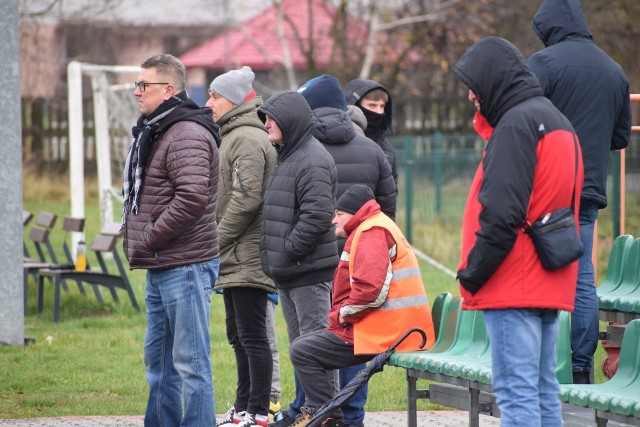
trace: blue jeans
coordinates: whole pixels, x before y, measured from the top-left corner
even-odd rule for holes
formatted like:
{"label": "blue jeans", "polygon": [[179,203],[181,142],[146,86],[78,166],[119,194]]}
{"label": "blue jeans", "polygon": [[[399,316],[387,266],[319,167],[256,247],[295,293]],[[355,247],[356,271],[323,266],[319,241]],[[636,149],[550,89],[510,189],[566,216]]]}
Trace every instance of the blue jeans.
{"label": "blue jeans", "polygon": [[[317,284],[287,289],[277,289],[286,325],[290,345],[299,336],[312,332],[326,329],[328,325],[328,314],[331,302],[331,295],[332,282],[322,282]],[[294,375],[296,398],[290,405],[288,415],[294,418],[300,413],[300,408],[304,405],[305,395],[298,378]]]}
{"label": "blue jeans", "polygon": [[485,310],[484,317],[491,345],[492,367],[492,387],[500,412],[500,427],[522,426],[527,427],[562,427],[562,411],[559,397],[559,384],[555,374],[556,358],[556,342],[558,331],[557,310],[541,309],[505,309],[501,310]]}
{"label": "blue jeans", "polygon": [[[353,425],[358,425],[363,423],[365,415],[364,406],[366,404],[368,391],[368,382],[365,382],[363,386],[357,392],[353,394],[351,398],[345,402],[342,407],[343,419],[346,424]],[[362,369],[366,368],[366,363],[339,369],[339,383],[340,389],[344,388]]]}
{"label": "blue jeans", "polygon": [[576,293],[571,322],[572,368],[573,372],[582,371],[592,371],[593,357],[598,344],[599,320],[598,306],[599,302],[596,291],[592,258],[592,251],[594,235],[594,225],[598,215],[598,204],[586,201],[581,204],[579,215],[580,237],[585,251],[579,260]]}
{"label": "blue jeans", "polygon": [[[210,296],[219,272],[219,258],[208,261],[159,270],[148,270],[146,277],[146,305],[147,327],[144,340],[144,359],[149,390],[149,397],[143,423],[146,427],[159,426],[165,427],[190,426],[215,426],[215,412],[211,366],[209,329],[210,317]],[[184,418],[183,409],[182,396],[184,399]]]}

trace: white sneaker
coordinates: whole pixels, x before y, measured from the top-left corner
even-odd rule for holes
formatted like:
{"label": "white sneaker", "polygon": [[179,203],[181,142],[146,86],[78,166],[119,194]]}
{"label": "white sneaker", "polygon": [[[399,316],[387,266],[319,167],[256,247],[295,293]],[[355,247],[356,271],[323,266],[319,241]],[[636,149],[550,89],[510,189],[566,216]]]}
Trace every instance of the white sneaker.
{"label": "white sneaker", "polygon": [[268,427],[268,415],[257,415],[246,413],[243,421],[236,425],[236,427]]}
{"label": "white sneaker", "polygon": [[245,416],[245,411],[237,413],[234,406],[230,406],[223,419],[217,423],[216,422],[216,427],[231,427],[236,425],[240,423],[244,420]]}

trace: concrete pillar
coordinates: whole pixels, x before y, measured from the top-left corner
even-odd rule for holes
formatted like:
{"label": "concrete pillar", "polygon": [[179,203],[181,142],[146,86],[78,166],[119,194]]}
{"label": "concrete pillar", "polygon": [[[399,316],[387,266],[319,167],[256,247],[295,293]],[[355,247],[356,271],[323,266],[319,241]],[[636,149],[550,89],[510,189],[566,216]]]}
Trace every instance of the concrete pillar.
{"label": "concrete pillar", "polygon": [[21,117],[19,66],[19,27],[18,0],[1,0],[0,5],[0,47],[0,97],[0,192],[1,196],[0,211],[0,282],[0,343],[20,346],[24,345],[23,281],[21,265],[23,256],[22,243],[22,162]]}

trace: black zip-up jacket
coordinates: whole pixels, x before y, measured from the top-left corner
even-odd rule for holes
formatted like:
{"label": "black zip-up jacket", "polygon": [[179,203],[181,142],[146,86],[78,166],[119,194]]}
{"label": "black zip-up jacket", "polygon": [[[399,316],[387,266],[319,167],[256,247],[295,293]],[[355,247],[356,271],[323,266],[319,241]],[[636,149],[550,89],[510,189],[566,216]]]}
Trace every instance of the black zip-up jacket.
{"label": "black zip-up jacket", "polygon": [[369,186],[372,190],[384,214],[395,219],[397,194],[390,166],[382,149],[370,139],[356,132],[353,124],[345,112],[337,108],[322,107],[313,110],[314,118],[314,127],[313,134],[324,146],[334,159],[338,174],[337,199],[353,184],[362,184]]}
{"label": "black zip-up jacket", "polygon": [[[358,106],[363,112],[367,120],[367,127],[365,130],[365,135],[381,147],[387,158],[392,170],[392,175],[397,188],[397,183],[398,177],[395,151],[388,140],[388,136],[393,134],[392,119],[393,106],[391,96],[386,88],[382,85],[374,81],[366,79],[356,79],[349,82],[344,89],[345,96],[348,104]],[[370,112],[365,108],[360,106],[360,101],[366,94],[375,89],[380,89],[386,92],[388,96],[388,101],[385,105],[385,112],[383,116]],[[382,119],[380,123],[374,123],[374,121]]]}
{"label": "black zip-up jacket", "polygon": [[622,149],[627,146],[630,138],[631,119],[629,83],[621,67],[593,42],[586,19],[578,0],[545,0],[533,18],[532,25],[533,29],[547,47],[534,54],[528,61],[528,65],[537,76],[547,98],[570,120],[579,138],[583,157],[585,179],[581,199],[596,202],[601,209],[607,206],[606,185],[609,151]]}
{"label": "black zip-up jacket", "polygon": [[337,188],[337,172],[333,158],[312,134],[313,129],[312,112],[306,100],[298,92],[282,92],[272,96],[258,110],[258,114],[264,123],[266,114],[275,121],[283,135],[283,145],[277,145],[277,161],[264,197],[263,225],[260,245],[263,271],[271,277],[279,288],[294,288],[332,280],[338,261],[336,238],[332,222]]}

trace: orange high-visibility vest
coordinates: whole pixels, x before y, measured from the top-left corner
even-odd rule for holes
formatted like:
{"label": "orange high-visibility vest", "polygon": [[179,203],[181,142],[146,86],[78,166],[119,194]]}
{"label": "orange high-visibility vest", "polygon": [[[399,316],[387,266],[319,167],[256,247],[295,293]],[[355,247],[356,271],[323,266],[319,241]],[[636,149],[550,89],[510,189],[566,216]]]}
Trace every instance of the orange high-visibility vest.
{"label": "orange high-visibility vest", "polygon": [[[387,350],[393,344],[410,328],[419,327],[427,334],[427,343],[424,349],[430,348],[435,342],[433,322],[417,259],[410,245],[396,224],[387,216],[382,213],[378,213],[362,222],[356,230],[351,244],[349,256],[349,267],[350,277],[353,273],[353,263],[361,233],[373,227],[382,227],[389,231],[396,243],[389,251],[389,269],[382,293],[389,292],[383,304],[354,325],[354,354],[377,354]],[[397,351],[417,351],[422,338],[414,332],[397,349]]]}

